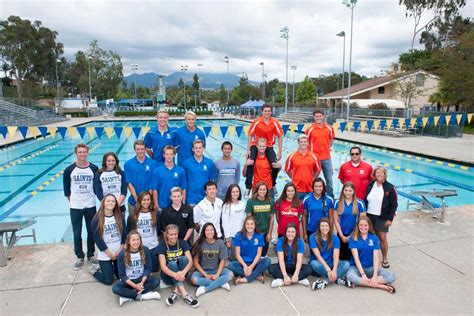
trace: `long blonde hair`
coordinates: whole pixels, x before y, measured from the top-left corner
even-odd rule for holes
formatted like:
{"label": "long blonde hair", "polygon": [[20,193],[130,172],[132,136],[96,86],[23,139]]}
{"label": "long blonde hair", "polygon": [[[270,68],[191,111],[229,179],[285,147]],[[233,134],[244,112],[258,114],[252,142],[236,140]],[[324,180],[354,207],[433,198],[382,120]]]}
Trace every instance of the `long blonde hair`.
{"label": "long blonde hair", "polygon": [[132,235],[138,235],[140,239],[140,246],[138,247],[138,251],[140,254],[141,260],[144,266],[146,266],[146,260],[143,243],[142,242],[142,238],[138,231],[134,230],[132,230],[128,233],[125,248],[125,264],[130,267],[131,263],[131,253],[130,240]]}
{"label": "long blonde hair", "polygon": [[354,184],[351,182],[345,182],[343,186],[340,195],[339,199],[339,203],[337,211],[337,214],[341,216],[344,211],[345,201],[344,190],[346,187],[350,187],[353,191],[352,204],[352,215],[358,215],[359,213],[358,204],[358,200],[357,198]]}
{"label": "long blonde hair", "polygon": [[[169,247],[169,243],[168,239],[167,234],[170,230],[176,230],[178,233],[179,236],[179,228],[177,225],[173,224],[170,224],[165,227],[163,236],[164,238],[165,244],[168,251],[170,250]],[[178,236],[177,243],[177,248],[179,248],[179,238]]]}

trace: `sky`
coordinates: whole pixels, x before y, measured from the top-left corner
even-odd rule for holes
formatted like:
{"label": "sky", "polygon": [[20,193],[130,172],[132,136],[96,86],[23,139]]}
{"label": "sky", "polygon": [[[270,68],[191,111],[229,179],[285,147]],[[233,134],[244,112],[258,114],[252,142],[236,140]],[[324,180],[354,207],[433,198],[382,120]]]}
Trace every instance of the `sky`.
{"label": "sky", "polygon": [[[0,19],[5,19],[14,14],[24,19],[41,21],[43,25],[58,32],[58,40],[65,45],[65,57],[72,60],[77,50],[86,50],[91,40],[97,40],[102,48],[114,51],[121,55],[125,75],[132,73],[131,64],[139,64],[137,73],[151,72],[170,74],[179,70],[181,65],[187,65],[190,73],[198,72],[197,64],[203,64],[200,72],[213,73],[224,73],[228,70],[223,57],[229,56],[229,72],[240,76],[245,72],[250,80],[262,81],[262,68],[259,64],[263,62],[268,79],[277,78],[284,81],[286,77],[286,41],[280,38],[280,30],[287,25],[289,29],[288,52],[289,60],[288,81],[293,81],[292,65],[296,65],[295,80],[300,81],[307,75],[312,77],[341,72],[343,61],[343,39],[335,35],[342,31],[346,32],[346,72],[349,67],[349,48],[351,24],[351,10],[337,0],[287,1],[254,0],[158,1],[122,1],[116,0],[48,1],[0,0]],[[412,18],[406,18],[404,8],[398,5],[398,0],[359,0],[354,11],[352,58],[352,71],[369,76],[380,75],[380,71],[389,68],[392,63],[397,61],[399,54],[407,51],[410,47],[413,28]],[[467,1],[467,6],[462,10],[464,16],[473,16],[474,1]],[[424,21],[431,17],[426,15]]]}

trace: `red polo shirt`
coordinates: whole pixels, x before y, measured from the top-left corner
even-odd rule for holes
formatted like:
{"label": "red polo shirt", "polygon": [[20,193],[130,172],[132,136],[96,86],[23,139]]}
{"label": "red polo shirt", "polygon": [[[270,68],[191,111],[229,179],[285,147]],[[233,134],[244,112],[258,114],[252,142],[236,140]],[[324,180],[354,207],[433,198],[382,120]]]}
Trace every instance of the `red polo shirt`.
{"label": "red polo shirt", "polygon": [[330,159],[330,149],[332,140],[335,138],[335,133],[333,127],[327,124],[328,123],[323,123],[322,126],[317,126],[319,125],[314,124],[305,131],[308,136],[311,150],[316,154],[319,160],[326,160]]}
{"label": "red polo shirt", "polygon": [[362,160],[358,166],[354,166],[352,162],[348,161],[341,165],[338,177],[343,185],[345,182],[351,182],[355,185],[356,196],[360,199],[364,200],[366,195],[367,188],[369,183],[372,179],[372,173],[373,169],[371,165],[363,161]]}

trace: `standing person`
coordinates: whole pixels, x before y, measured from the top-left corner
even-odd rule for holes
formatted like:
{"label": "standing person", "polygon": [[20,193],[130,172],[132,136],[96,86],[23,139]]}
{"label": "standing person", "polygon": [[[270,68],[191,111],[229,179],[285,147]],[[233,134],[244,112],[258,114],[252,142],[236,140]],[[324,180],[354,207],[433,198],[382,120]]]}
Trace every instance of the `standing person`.
{"label": "standing person", "polygon": [[304,212],[303,204],[296,194],[296,186],[291,181],[285,185],[280,197],[275,203],[275,207],[276,217],[278,225],[278,238],[283,237],[286,231],[286,228],[289,223],[294,223],[296,227],[296,231],[298,238],[300,235],[300,229],[299,231],[300,222],[302,222],[302,236],[306,236],[306,218],[303,216]]}
{"label": "standing person", "polygon": [[387,234],[395,216],[398,205],[397,193],[394,185],[387,181],[387,170],[383,167],[379,166],[374,169],[373,176],[376,179],[370,183],[367,190],[367,195],[365,199],[367,207],[367,214],[373,225],[375,231],[380,241],[382,256],[382,267],[386,269],[390,267],[388,260],[388,243]]}
{"label": "standing person", "polygon": [[217,177],[217,171],[212,160],[203,155],[205,143],[199,139],[192,143],[192,150],[195,154],[183,163],[183,167],[186,173],[187,181],[186,203],[193,206],[203,199],[205,195],[204,188],[205,184],[209,181],[215,181]]}
{"label": "standing person", "polygon": [[332,215],[334,208],[334,204],[333,199],[326,194],[326,187],[323,179],[319,177],[314,179],[312,185],[313,193],[309,195],[303,200],[304,210],[304,218],[306,218],[306,225],[307,235],[303,237],[305,241],[307,241],[307,237],[315,233],[318,227],[319,227],[319,223],[322,218],[329,218],[331,221]]}
{"label": "standing person", "polygon": [[298,138],[298,149],[293,153],[288,156],[285,166],[285,170],[292,182],[296,185],[298,198],[302,200],[312,191],[312,187],[311,187],[313,179],[319,175],[321,168],[317,156],[308,149],[308,135],[302,134]]}
{"label": "standing person", "polygon": [[354,231],[349,240],[349,246],[352,252],[351,265],[346,276],[348,280],[358,286],[370,287],[384,290],[392,294],[397,293],[395,288],[392,284],[395,280],[395,275],[391,272],[383,267],[379,267],[380,261],[379,255],[380,251],[380,243],[373,231],[371,222],[367,217],[361,216],[358,220]]}
{"label": "standing person", "polygon": [[98,171],[98,167],[87,160],[89,152],[89,148],[85,143],[77,144],[75,148],[76,161],[65,169],[63,176],[63,186],[64,194],[68,199],[70,207],[70,215],[74,241],[74,252],[78,259],[72,268],[77,271],[83,267],[85,255],[82,248],[82,231],[83,217],[85,221],[87,234],[87,260],[97,265],[98,263],[94,256],[95,251],[93,233],[91,227],[91,222],[96,212],[96,202],[93,187],[94,174]]}
{"label": "standing person", "polygon": [[94,180],[94,190],[97,197],[102,202],[103,197],[108,194],[113,194],[117,200],[123,215],[124,215],[126,210],[125,205],[125,200],[127,193],[127,184],[125,174],[121,169],[119,165],[119,158],[114,152],[109,152],[103,155],[102,168],[95,173]]}
{"label": "standing person", "polygon": [[[276,194],[276,190],[274,187],[274,183],[272,179],[272,168],[281,168],[281,163],[275,162],[271,164],[266,155],[267,142],[265,138],[260,138],[257,142],[257,155],[255,160],[247,159],[242,172],[244,177],[246,177],[246,187],[249,177],[252,177],[251,183],[251,187],[254,188],[257,183],[261,182],[265,182],[268,190],[271,190],[271,198]],[[253,170],[253,175],[248,174],[251,166]],[[244,195],[248,195],[250,191],[246,192]]]}
{"label": "standing person", "polygon": [[[272,166],[271,176],[272,180],[272,187],[275,187],[278,174],[280,168],[273,166],[282,159],[283,139],[283,130],[278,120],[272,117],[272,107],[269,103],[262,106],[262,116],[254,120],[251,124],[248,131],[248,136],[246,158],[252,161],[255,161],[257,157],[257,143],[262,137],[267,141],[266,146],[265,155]],[[245,184],[248,191],[247,195],[249,194],[252,187],[254,172],[253,164],[248,164],[247,177]],[[278,151],[276,154],[273,148],[277,138],[278,140]]]}
{"label": "standing person", "polygon": [[119,305],[121,306],[125,303],[135,300],[140,301],[144,300],[159,299],[161,298],[160,294],[154,290],[159,286],[160,280],[155,277],[150,275],[151,271],[151,263],[150,252],[148,248],[142,244],[141,236],[137,231],[133,230],[128,233],[126,242],[125,249],[121,251],[117,259],[120,281],[113,286],[112,290],[114,294],[119,295]]}
{"label": "standing person", "polygon": [[341,242],[340,255],[340,260],[349,260],[351,255],[348,245],[349,238],[355,227],[357,220],[361,215],[365,215],[366,209],[363,201],[358,199],[355,193],[355,186],[350,182],[346,182],[343,186],[339,199],[335,202],[333,214],[334,224],[335,224],[338,236]]}
{"label": "standing person", "polygon": [[181,295],[184,299],[185,303],[194,308],[199,307],[199,301],[188,294],[184,285],[187,273],[189,272],[193,265],[189,244],[183,240],[178,238],[179,230],[178,226],[171,224],[164,228],[163,238],[165,238],[158,248],[160,267],[161,265],[161,274],[162,282],[167,286],[174,285],[174,289],[171,295],[166,300],[166,304],[171,307],[178,300]]}
{"label": "standing person", "polygon": [[255,187],[255,191],[252,197],[247,202],[245,211],[247,214],[247,216],[251,215],[256,218],[257,227],[258,231],[264,235],[264,242],[265,244],[262,250],[262,256],[266,257],[268,250],[270,240],[271,241],[273,229],[274,221],[274,216],[275,212],[273,200],[270,199],[269,194],[269,190],[264,182],[258,182]]}
{"label": "standing person", "polygon": [[198,297],[206,293],[208,293],[220,287],[230,292],[230,286],[229,282],[233,279],[233,273],[225,268],[225,262],[228,257],[227,249],[224,243],[221,239],[218,239],[216,229],[212,223],[205,223],[202,229],[201,233],[192,250],[193,263],[196,270],[191,277],[191,283],[194,285],[199,286],[195,295]]}
{"label": "standing person", "polygon": [[161,108],[157,113],[157,126],[156,130],[150,130],[145,136],[144,140],[146,147],[146,151],[149,157],[160,163],[164,162],[163,152],[163,148],[167,146],[174,146],[173,138],[174,134],[172,133],[168,124],[169,119],[169,115],[167,111]]}
{"label": "standing person", "polygon": [[222,238],[221,217],[222,211],[222,207],[223,201],[216,196],[217,192],[217,188],[216,183],[212,181],[208,181],[204,186],[206,195],[198,204],[194,206],[193,211],[196,232],[200,233],[203,226],[207,223],[213,223],[217,230],[217,234],[218,238]]}
{"label": "standing person", "polygon": [[373,179],[372,177],[373,169],[371,165],[361,160],[361,155],[362,151],[361,151],[360,147],[355,146],[350,149],[350,155],[351,160],[346,162],[342,164],[340,168],[338,177],[343,185],[347,182],[352,182],[355,187],[357,198],[364,200],[366,196],[366,193],[369,182]]}
{"label": "standing person", "polygon": [[183,190],[179,187],[175,187],[171,189],[170,197],[172,202],[170,206],[164,209],[159,217],[160,219],[160,224],[159,226],[162,230],[169,225],[172,224],[176,225],[179,229],[179,238],[187,242],[191,246],[192,237],[194,229],[194,225],[193,210],[190,206],[183,203]]}
{"label": "standing person", "polygon": [[245,202],[241,201],[242,196],[241,191],[239,185],[234,183],[229,186],[223,202],[222,213],[222,225],[224,233],[225,241],[227,247],[229,251],[229,257],[231,261],[235,259],[234,253],[235,255],[233,240],[235,236],[241,229],[246,216],[245,209]]}
{"label": "standing person", "polygon": [[309,264],[315,273],[324,278],[318,280],[313,283],[312,290],[323,289],[331,282],[348,287],[353,287],[352,283],[344,278],[349,267],[349,261],[339,260],[340,244],[339,238],[335,235],[333,233],[332,225],[328,218],[323,218],[319,221],[317,232],[309,236],[309,246],[311,251]]}
{"label": "standing person", "polygon": [[297,236],[296,224],[292,223],[289,223],[285,231],[285,235],[279,238],[276,246],[276,250],[278,257],[278,263],[272,264],[269,266],[268,271],[274,279],[272,282],[271,286],[274,287],[288,286],[292,284],[299,284],[309,286],[309,281],[307,278],[311,275],[312,271],[310,266],[306,264],[303,264],[304,246],[304,241]]}
{"label": "standing person", "polygon": [[235,249],[235,255],[236,261],[230,262],[227,268],[234,273],[237,277],[234,282],[235,285],[249,283],[256,279],[262,283],[265,283],[264,273],[271,264],[271,260],[268,258],[262,258],[262,252],[265,245],[265,235],[258,233],[256,229],[257,225],[255,218],[252,216],[248,216],[245,220],[242,228],[240,232],[238,232],[233,240],[233,245]]}
{"label": "standing person", "polygon": [[130,196],[128,200],[129,215],[133,213],[135,208],[136,202],[140,193],[150,191],[151,187],[152,174],[157,165],[156,161],[147,157],[145,154],[145,144],[143,140],[136,140],[134,143],[134,149],[136,156],[127,161],[124,166],[124,169],[128,186],[130,192]]}
{"label": "standing person", "polygon": [[223,155],[221,159],[215,161],[215,166],[217,170],[217,186],[218,190],[217,195],[220,199],[224,199],[226,193],[228,188],[232,184],[239,184],[240,180],[241,167],[239,161],[230,156],[234,147],[231,142],[227,141],[222,143],[221,148]]}
{"label": "standing person", "polygon": [[184,202],[186,198],[187,181],[186,180],[186,172],[181,166],[175,165],[174,160],[176,149],[173,147],[168,145],[163,148],[164,163],[160,165],[153,171],[151,188],[153,191],[153,198],[155,207],[157,207],[162,210],[171,204],[170,193],[171,188],[176,187],[182,188],[183,200]]}
{"label": "standing person", "polygon": [[335,133],[333,127],[324,122],[324,112],[320,109],[316,109],[313,114],[314,118],[314,123],[304,132],[308,135],[311,150],[319,159],[327,186],[327,192],[330,197],[334,199],[333,186],[333,169],[330,152],[333,141],[335,137]]}
{"label": "standing person", "polygon": [[118,202],[113,194],[107,194],[102,200],[98,211],[91,222],[95,242],[99,250],[98,256],[99,266],[93,266],[89,271],[98,281],[106,285],[112,285],[114,280],[114,275],[119,278],[118,271],[117,260],[119,253],[124,249],[126,238],[126,230],[125,221],[123,214],[120,210]]}
{"label": "standing person", "polygon": [[145,246],[150,250],[151,258],[151,266],[152,272],[157,272],[159,267],[158,265],[157,248],[159,244],[158,237],[158,233],[159,215],[153,204],[152,196],[148,191],[144,191],[138,196],[136,208],[134,212],[130,214],[127,223],[127,231],[137,230],[139,232]]}
{"label": "standing person", "polygon": [[174,133],[174,145],[178,151],[178,165],[183,166],[183,163],[189,158],[193,156],[193,142],[197,140],[201,140],[204,148],[206,145],[206,140],[204,132],[200,129],[196,127],[196,114],[191,111],[187,111],[185,115],[185,125],[177,129]]}

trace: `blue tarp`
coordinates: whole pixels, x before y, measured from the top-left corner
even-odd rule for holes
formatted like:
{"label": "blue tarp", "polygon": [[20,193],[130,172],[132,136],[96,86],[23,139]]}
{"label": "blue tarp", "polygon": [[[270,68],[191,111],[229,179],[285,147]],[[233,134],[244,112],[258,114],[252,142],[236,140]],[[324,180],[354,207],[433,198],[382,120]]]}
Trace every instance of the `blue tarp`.
{"label": "blue tarp", "polygon": [[249,101],[241,105],[240,104],[240,108],[253,109],[258,109],[262,107],[265,103],[265,101],[261,100],[255,100],[253,101]]}

